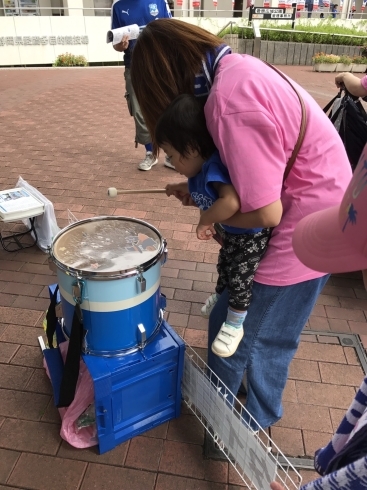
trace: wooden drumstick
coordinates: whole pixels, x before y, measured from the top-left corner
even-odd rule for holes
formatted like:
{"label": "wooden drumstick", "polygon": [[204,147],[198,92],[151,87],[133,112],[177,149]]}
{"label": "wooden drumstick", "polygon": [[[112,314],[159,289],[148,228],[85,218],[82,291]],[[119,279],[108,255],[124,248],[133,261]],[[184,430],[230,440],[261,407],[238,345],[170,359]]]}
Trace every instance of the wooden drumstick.
{"label": "wooden drumstick", "polygon": [[149,193],[166,193],[166,189],[145,189],[125,190],[117,189],[112,187],[108,189],[108,195],[111,197],[116,197],[118,193],[119,194],[130,194]]}

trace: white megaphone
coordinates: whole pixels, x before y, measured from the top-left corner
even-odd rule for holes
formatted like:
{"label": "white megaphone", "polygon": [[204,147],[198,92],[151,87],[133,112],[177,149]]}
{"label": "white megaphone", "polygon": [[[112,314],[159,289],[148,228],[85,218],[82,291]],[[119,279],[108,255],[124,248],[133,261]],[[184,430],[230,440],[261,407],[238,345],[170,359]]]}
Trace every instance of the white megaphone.
{"label": "white megaphone", "polygon": [[136,24],[126,26],[115,29],[112,29],[107,32],[107,43],[112,42],[113,45],[120,43],[124,36],[128,36],[129,40],[133,40],[137,38],[139,34],[143,29]]}

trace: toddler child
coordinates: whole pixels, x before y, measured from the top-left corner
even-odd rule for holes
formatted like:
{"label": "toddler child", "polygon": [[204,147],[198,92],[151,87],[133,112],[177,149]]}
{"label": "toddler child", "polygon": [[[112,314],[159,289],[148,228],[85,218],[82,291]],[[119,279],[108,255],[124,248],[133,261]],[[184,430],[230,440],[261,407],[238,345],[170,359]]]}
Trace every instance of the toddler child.
{"label": "toddler child", "polygon": [[167,196],[174,195],[187,201],[190,195],[192,200],[200,209],[200,219],[196,231],[198,239],[209,240],[215,233],[213,223],[222,223],[224,228],[222,249],[220,249],[217,270],[219,275],[215,291],[206,301],[201,310],[203,316],[208,318],[222,292],[228,287],[229,303],[227,317],[211,346],[212,352],[221,357],[228,357],[234,354],[244,334],[243,325],[251,299],[253,280],[260,261],[266,250],[270,234],[270,228],[245,229],[225,225],[225,221],[240,211],[240,200],[233,186],[227,169],[223,164],[206,126],[203,103],[193,96],[185,94],[177,97],[168,107],[158,121],[155,132],[155,142],[166,154],[179,173],[187,177],[187,181],[176,184],[167,184],[166,189]]}

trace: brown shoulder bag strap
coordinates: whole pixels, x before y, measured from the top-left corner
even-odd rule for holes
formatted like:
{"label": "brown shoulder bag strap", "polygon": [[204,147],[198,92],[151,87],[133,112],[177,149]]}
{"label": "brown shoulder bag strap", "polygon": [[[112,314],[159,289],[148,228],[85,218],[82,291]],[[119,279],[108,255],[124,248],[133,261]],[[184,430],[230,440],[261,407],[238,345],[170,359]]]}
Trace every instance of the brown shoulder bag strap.
{"label": "brown shoulder bag strap", "polygon": [[307,125],[307,116],[305,104],[301,96],[297,90],[285,75],[272,65],[264,61],[264,63],[276,71],[292,88],[295,92],[300,102],[301,106],[302,115],[300,129],[297,141],[294,148],[290,158],[287,163],[286,168],[284,173],[283,182],[284,183],[290,172],[297,157],[303,142]]}

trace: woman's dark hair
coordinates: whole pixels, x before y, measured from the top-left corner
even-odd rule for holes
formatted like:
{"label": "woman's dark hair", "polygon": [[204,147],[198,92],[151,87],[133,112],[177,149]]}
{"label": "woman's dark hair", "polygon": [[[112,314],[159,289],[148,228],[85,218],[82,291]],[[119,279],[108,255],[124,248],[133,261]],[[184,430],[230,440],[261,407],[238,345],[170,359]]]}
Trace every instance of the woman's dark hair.
{"label": "woman's dark hair", "polygon": [[172,101],[181,94],[193,94],[195,76],[202,71],[202,61],[209,52],[214,52],[217,47],[223,44],[223,40],[201,28],[179,20],[169,19],[159,19],[148,24],[140,34],[134,47],[131,68],[131,77],[135,93],[141,108],[144,119],[152,138],[155,150],[157,151],[156,144],[154,140],[155,127],[159,117]]}
{"label": "woman's dark hair", "polygon": [[167,108],[159,118],[155,130],[155,142],[159,147],[163,144],[169,144],[182,155],[187,156],[190,150],[196,150],[205,159],[209,158],[215,150],[215,146],[206,125],[203,103],[193,95],[184,94],[177,97]]}

